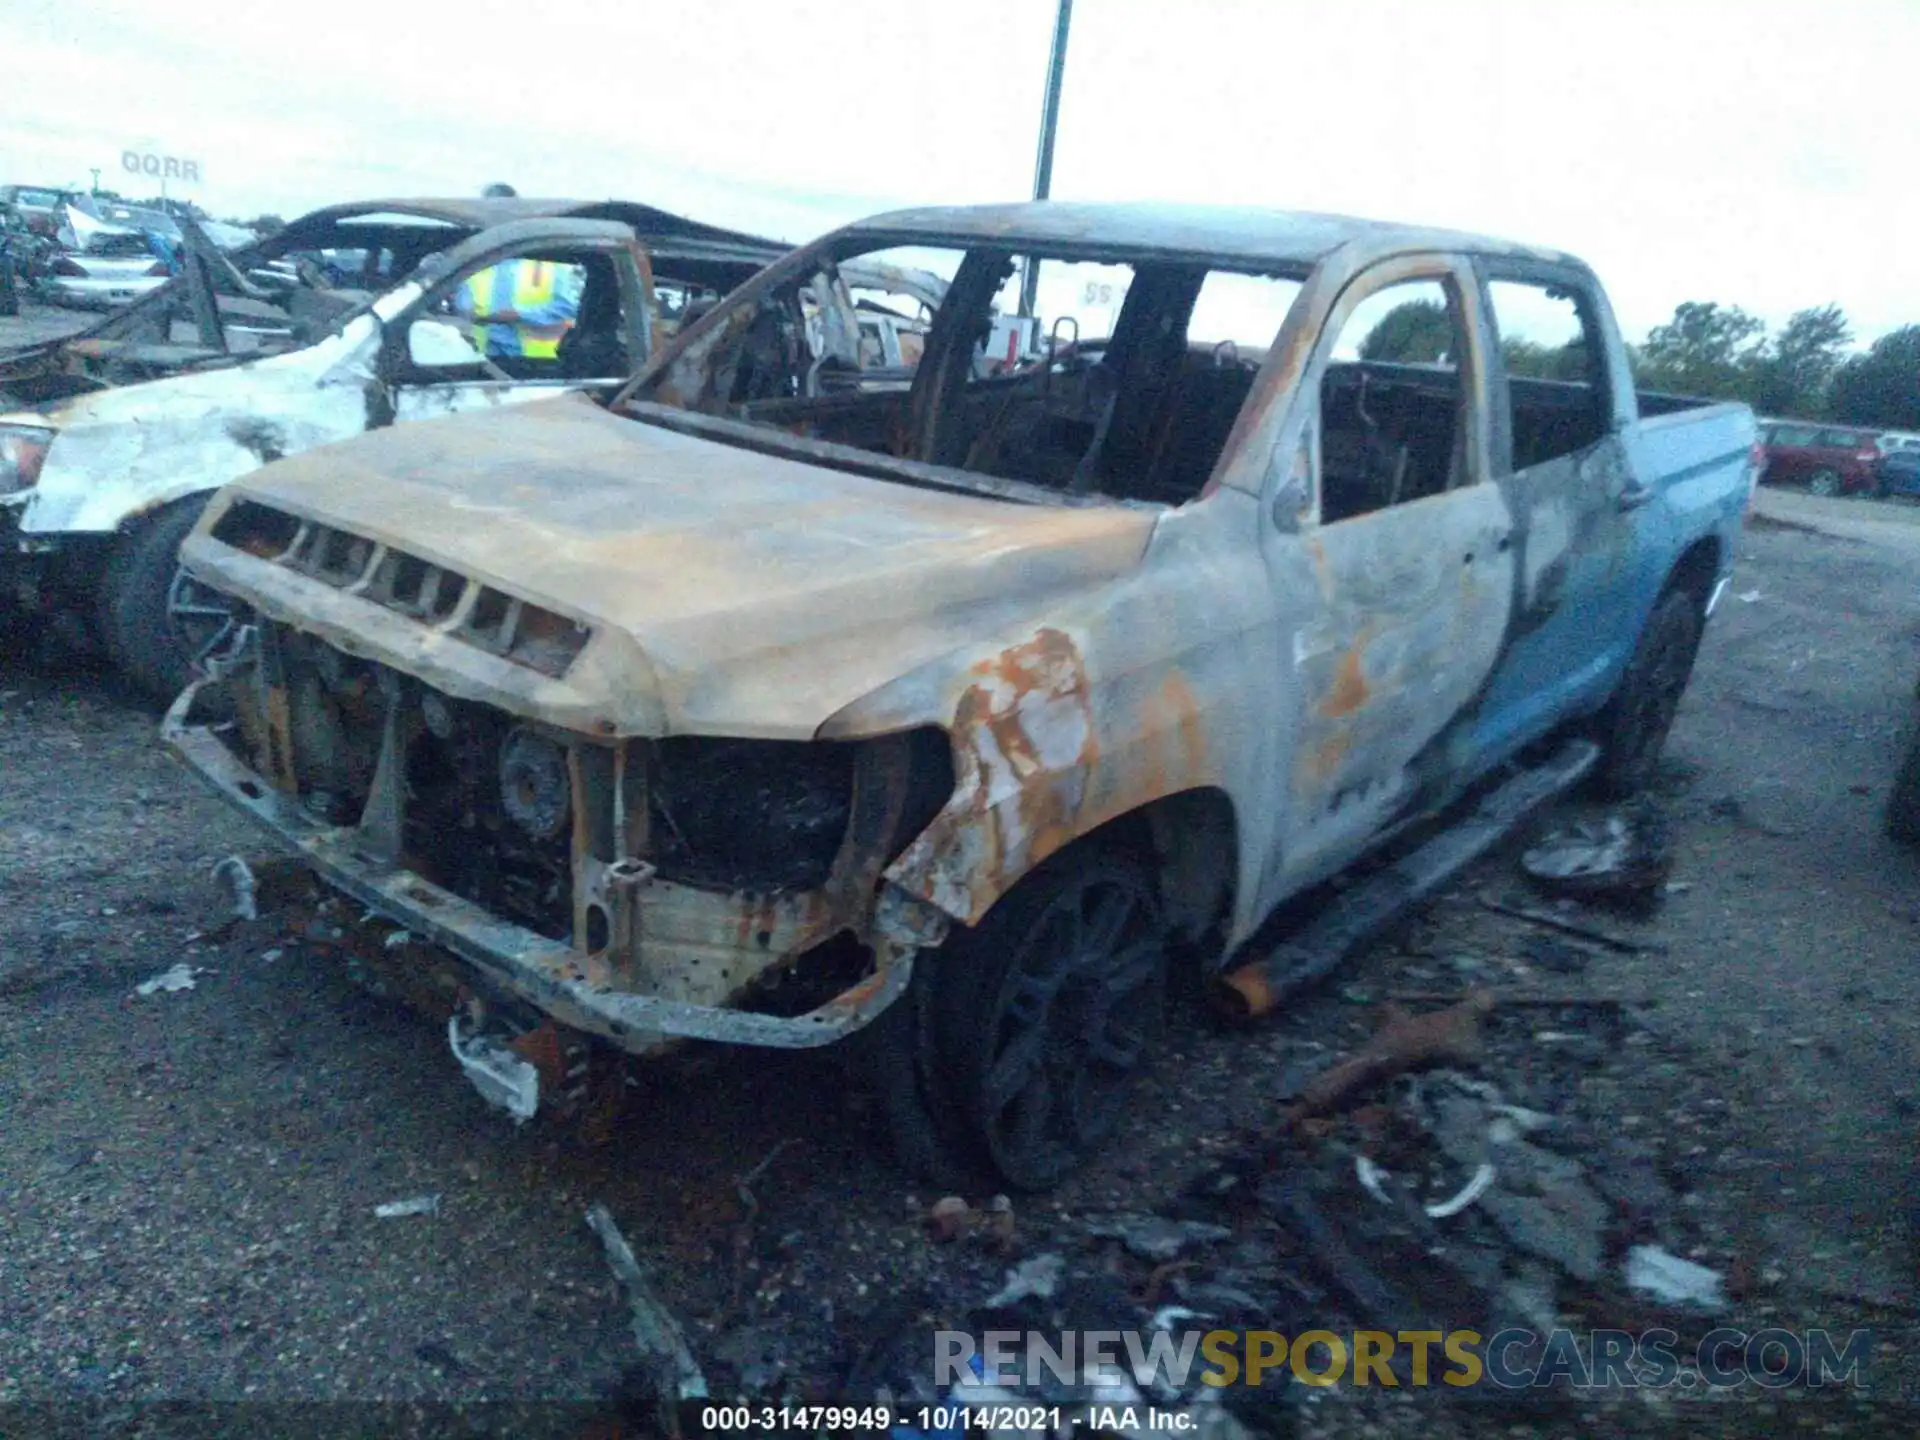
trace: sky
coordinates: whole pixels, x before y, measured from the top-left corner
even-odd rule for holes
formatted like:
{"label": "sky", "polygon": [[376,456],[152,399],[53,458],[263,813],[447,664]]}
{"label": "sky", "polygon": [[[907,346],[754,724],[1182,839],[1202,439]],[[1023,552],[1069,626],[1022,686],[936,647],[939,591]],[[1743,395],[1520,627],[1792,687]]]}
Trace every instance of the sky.
{"label": "sky", "polygon": [[[1320,210],[1478,231],[1573,251],[1599,271],[1630,340],[1691,299],[1737,304],[1776,326],[1799,307],[1840,303],[1862,341],[1920,318],[1920,184],[1910,174],[1920,143],[1913,58],[1920,55],[1920,0],[1076,0],[1066,70],[1052,193],[1063,200],[1151,199]],[[197,160],[203,181],[184,192],[221,218],[389,195],[470,194],[499,179],[528,195],[619,196],[792,241],[894,206],[1017,199],[1029,195],[1055,0],[702,0],[698,3],[328,0],[317,6],[214,0],[7,0],[0,7],[0,181],[104,185],[140,196],[153,185],[120,169],[127,149]]]}

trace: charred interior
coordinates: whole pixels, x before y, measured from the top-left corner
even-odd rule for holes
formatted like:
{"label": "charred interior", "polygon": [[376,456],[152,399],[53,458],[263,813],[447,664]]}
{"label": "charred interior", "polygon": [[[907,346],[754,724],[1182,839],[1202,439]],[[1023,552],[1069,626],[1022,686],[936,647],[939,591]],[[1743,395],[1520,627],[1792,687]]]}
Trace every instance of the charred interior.
{"label": "charred interior", "polygon": [[[814,441],[1066,494],[1176,504],[1196,498],[1210,478],[1302,278],[1292,270],[1256,274],[1168,256],[1093,253],[1023,257],[1011,249],[939,250],[900,244],[836,255],[826,251],[799,265],[785,285],[736,292],[705,323],[710,329],[632,392],[640,419],[662,420],[645,402],[659,401]],[[869,363],[874,340],[864,326],[874,302],[851,302],[843,269],[877,262],[928,266],[953,278],[921,332],[882,373]],[[1024,263],[1038,276],[1041,316],[1037,329],[1024,329],[1012,310]]]}

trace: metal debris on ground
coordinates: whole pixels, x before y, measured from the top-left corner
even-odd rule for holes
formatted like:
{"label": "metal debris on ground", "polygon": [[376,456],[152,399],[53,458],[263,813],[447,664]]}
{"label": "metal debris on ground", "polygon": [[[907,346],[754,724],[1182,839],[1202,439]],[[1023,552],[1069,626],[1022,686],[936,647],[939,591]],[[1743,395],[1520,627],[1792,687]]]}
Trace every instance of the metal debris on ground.
{"label": "metal debris on ground", "polygon": [[1127,1251],[1142,1260],[1159,1263],[1174,1260],[1189,1249],[1231,1238],[1233,1231],[1225,1226],[1194,1221],[1174,1220],[1155,1215],[1123,1213],[1097,1218],[1085,1226],[1090,1236],[1118,1240]]}
{"label": "metal debris on ground", "polygon": [[211,871],[215,881],[224,884],[230,894],[234,918],[247,921],[258,919],[256,896],[257,884],[255,875],[244,859],[238,855],[230,855],[215,864]]}
{"label": "metal debris on ground", "polygon": [[705,1399],[708,1395],[707,1383],[682,1329],[672,1313],[656,1298],[632,1250],[605,1205],[597,1203],[586,1214],[586,1222],[602,1242],[610,1268],[627,1293],[632,1315],[633,1333],[656,1386],[661,1406],[661,1420],[671,1435],[680,1433],[677,1407],[680,1402]]}
{"label": "metal debris on ground", "polygon": [[1489,895],[1481,895],[1477,903],[1486,910],[1564,933],[1624,954],[1665,953],[1669,948],[1664,942],[1633,940],[1583,920],[1573,919]]}
{"label": "metal debris on ground", "polygon": [[1627,1255],[1626,1278],[1629,1288],[1648,1294],[1664,1303],[1719,1308],[1726,1304],[1722,1278],[1718,1272],[1653,1246],[1639,1245],[1631,1248]]}
{"label": "metal debris on ground", "polygon": [[416,1216],[438,1216],[440,1209],[441,1195],[434,1193],[384,1203],[375,1206],[373,1212],[377,1218],[400,1218]]}
{"label": "metal debris on ground", "polygon": [[1392,1004],[1387,1007],[1387,1022],[1357,1053],[1310,1080],[1293,1106],[1285,1113],[1284,1124],[1289,1128],[1303,1120],[1332,1109],[1366,1086],[1442,1060],[1466,1063],[1477,1061],[1482,1055],[1481,1020],[1495,1004],[1492,993],[1478,989],[1450,1008],[1415,1016]]}
{"label": "metal debris on ground", "polygon": [[1658,893],[1671,872],[1672,854],[1668,827],[1663,818],[1649,808],[1639,807],[1631,811],[1615,812],[1599,819],[1577,821],[1552,829],[1522,855],[1521,866],[1535,884],[1548,892],[1582,898],[1643,897]]}
{"label": "metal debris on ground", "polygon": [[1051,1299],[1057,1291],[1065,1270],[1065,1258],[1058,1253],[1046,1253],[1027,1260],[1008,1270],[1003,1287],[983,1303],[986,1309],[997,1309],[1016,1304],[1025,1299]]}
{"label": "metal debris on ground", "polygon": [[142,982],[135,987],[135,993],[142,997],[149,997],[157,993],[181,991],[195,988],[197,975],[204,972],[183,962],[178,963]]}
{"label": "metal debris on ground", "polygon": [[930,1208],[923,1222],[929,1239],[937,1243],[951,1243],[970,1236],[997,1246],[1004,1253],[1011,1253],[1018,1245],[1016,1214],[1011,1199],[1003,1194],[996,1194],[982,1208],[975,1208],[962,1197],[955,1195],[943,1197]]}

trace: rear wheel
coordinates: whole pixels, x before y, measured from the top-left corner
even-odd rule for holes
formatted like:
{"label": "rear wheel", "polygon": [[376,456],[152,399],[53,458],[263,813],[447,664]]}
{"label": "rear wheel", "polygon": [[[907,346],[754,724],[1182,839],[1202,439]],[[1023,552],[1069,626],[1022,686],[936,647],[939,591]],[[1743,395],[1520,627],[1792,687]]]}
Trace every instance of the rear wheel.
{"label": "rear wheel", "polygon": [[1091,1157],[1112,1134],[1124,1112],[1126,1091],[1164,1029],[1171,941],[1152,873],[1143,862],[1123,854],[1080,851],[1061,855],[1027,878],[973,930],[956,932],[936,956],[927,1070],[959,1147],[987,1164],[1016,1189],[1037,1190],[1052,1186]]}
{"label": "rear wheel", "polygon": [[1824,468],[1815,471],[1807,478],[1806,487],[1809,494],[1830,497],[1840,495],[1844,487],[1839,473],[1831,469]]}
{"label": "rear wheel", "polygon": [[208,497],[195,496],[166,507],[120,539],[103,576],[100,616],[102,636],[115,666],[144,693],[156,700],[170,701],[188,681],[196,644],[211,640],[211,636],[194,637],[177,626],[170,611],[180,544],[198,520]]}
{"label": "rear wheel", "polygon": [[1690,677],[1702,633],[1702,617],[1699,599],[1685,589],[1669,589],[1656,604],[1618,688],[1598,719],[1595,735],[1603,750],[1594,778],[1596,786],[1608,796],[1624,796],[1642,790],[1651,780],[1680,701]]}

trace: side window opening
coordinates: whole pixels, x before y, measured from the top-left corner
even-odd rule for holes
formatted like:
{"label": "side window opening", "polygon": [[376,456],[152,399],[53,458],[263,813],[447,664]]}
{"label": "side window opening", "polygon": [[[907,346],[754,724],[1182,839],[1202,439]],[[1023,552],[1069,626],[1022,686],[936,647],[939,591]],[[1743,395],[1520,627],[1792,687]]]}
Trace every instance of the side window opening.
{"label": "side window opening", "polygon": [[1566,286],[1495,279],[1486,288],[1500,342],[1501,359],[1508,377],[1513,470],[1520,471],[1582,451],[1602,439],[1608,428],[1607,388],[1601,367],[1603,351],[1587,310],[1574,290]]}
{"label": "side window opening", "polygon": [[440,292],[408,326],[405,354],[421,379],[465,379],[480,374],[496,379],[611,379],[627,374],[629,360],[618,277],[610,256],[558,251],[511,256],[470,270]]}
{"label": "side window opening", "polygon": [[1362,300],[1339,332],[1320,388],[1320,487],[1322,523],[1333,523],[1442,492],[1452,487],[1461,464],[1463,393],[1460,362],[1463,331],[1459,309],[1450,288],[1436,279],[1415,279],[1387,286]]}

